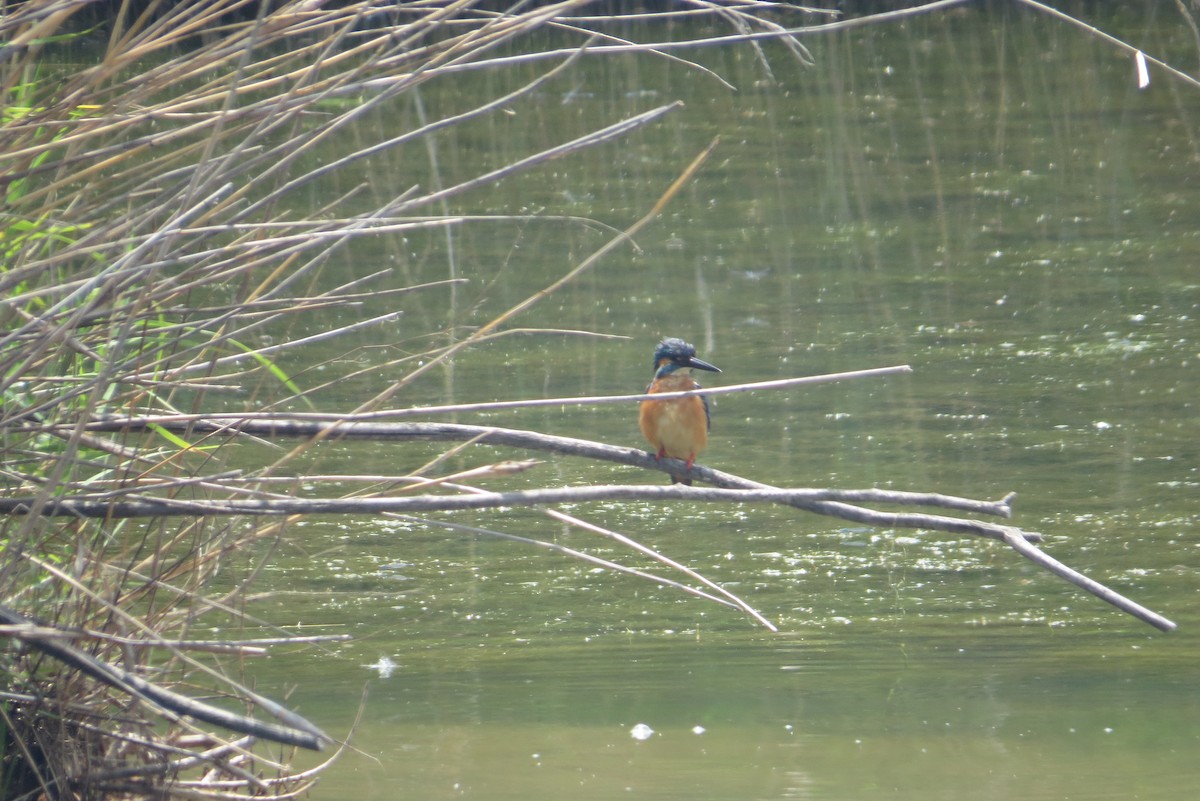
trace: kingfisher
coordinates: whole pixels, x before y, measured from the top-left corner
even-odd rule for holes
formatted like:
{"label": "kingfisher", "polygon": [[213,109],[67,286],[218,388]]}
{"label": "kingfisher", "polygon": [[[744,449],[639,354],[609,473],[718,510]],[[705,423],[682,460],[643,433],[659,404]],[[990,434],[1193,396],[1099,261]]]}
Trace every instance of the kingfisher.
{"label": "kingfisher", "polygon": [[[640,403],[639,424],[642,433],[655,450],[657,459],[668,457],[684,460],[689,471],[700,452],[705,448],[711,420],[708,400],[703,394],[681,398],[664,400],[645,400]],[[720,373],[719,368],[696,357],[694,346],[680,339],[667,337],[658,344],[654,353],[654,375],[646,394],[693,390],[701,387],[693,378],[689,368]],[[672,483],[692,484],[690,479],[672,474]]]}

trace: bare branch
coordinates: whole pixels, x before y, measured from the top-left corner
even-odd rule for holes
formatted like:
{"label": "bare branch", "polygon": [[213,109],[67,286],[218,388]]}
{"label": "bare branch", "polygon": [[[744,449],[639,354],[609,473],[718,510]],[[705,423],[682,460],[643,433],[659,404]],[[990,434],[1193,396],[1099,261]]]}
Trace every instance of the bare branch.
{"label": "bare branch", "polygon": [[[329,498],[272,498],[205,500],[154,497],[133,493],[122,499],[84,495],[53,497],[38,512],[44,516],[110,517],[115,518],[159,516],[218,515],[279,516],[301,514],[343,514],[422,513],[436,511],[461,511],[619,500],[760,503],[774,503],[876,526],[932,529],[1004,540],[1007,527],[989,523],[927,514],[878,512],[848,503],[847,498],[880,502],[944,505],[1002,514],[1007,505],[926,493],[908,493],[879,490],[783,489],[760,485],[743,488],[705,488],[680,485],[603,485],[475,494]],[[35,498],[0,498],[0,513],[25,514],[32,510]],[[701,470],[741,484],[755,484],[734,475]],[[1026,534],[1026,539],[1040,540],[1037,534]]]}
{"label": "bare branch", "polygon": [[1041,536],[1009,526],[969,519],[920,513],[879,511],[858,505],[862,502],[943,508],[1010,518],[1013,493],[993,502],[942,495],[884,490],[782,489],[697,465],[689,470],[679,460],[658,459],[645,451],[515,429],[433,423],[334,422],[300,420],[286,416],[262,415],[219,422],[187,416],[101,420],[85,426],[91,433],[146,430],[154,426],[184,434],[247,434],[267,438],[280,436],[386,440],[450,440],[540,450],[621,463],[681,475],[715,485],[709,488],[683,486],[614,485],[471,494],[327,499],[271,498],[197,501],[159,498],[130,493],[125,500],[85,495],[54,498],[36,497],[0,499],[0,513],[98,517],[197,515],[281,515],[324,513],[376,514],[474,510],[620,499],[774,503],[874,526],[936,530],[980,536],[1004,542],[1032,561],[1160,630],[1170,631],[1176,624],[1052,559],[1031,543]]}

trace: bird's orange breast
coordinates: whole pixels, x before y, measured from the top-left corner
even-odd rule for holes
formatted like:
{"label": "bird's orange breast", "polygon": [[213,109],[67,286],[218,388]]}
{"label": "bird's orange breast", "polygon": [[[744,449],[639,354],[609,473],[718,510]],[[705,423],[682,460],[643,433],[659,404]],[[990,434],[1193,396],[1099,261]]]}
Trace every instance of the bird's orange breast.
{"label": "bird's orange breast", "polygon": [[[659,454],[691,462],[707,445],[708,420],[703,401],[698,396],[659,401],[649,400],[641,402],[639,412],[639,426],[646,439]],[[655,381],[647,392],[651,393],[683,391],[693,389],[699,385],[687,374],[673,374]]]}

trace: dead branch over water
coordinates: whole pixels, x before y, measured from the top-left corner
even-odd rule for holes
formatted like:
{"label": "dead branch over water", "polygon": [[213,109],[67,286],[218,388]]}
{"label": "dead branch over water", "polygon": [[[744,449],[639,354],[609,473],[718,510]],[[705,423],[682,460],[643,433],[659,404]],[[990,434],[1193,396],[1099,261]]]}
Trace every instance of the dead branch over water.
{"label": "dead branch over water", "polygon": [[[147,497],[135,487],[127,492],[59,497],[39,507],[41,515],[115,518],[228,515],[277,516],[304,514],[370,514],[476,510],[618,500],[777,504],[877,527],[936,530],[985,537],[1003,542],[1029,560],[1162,631],[1171,631],[1177,624],[1051,558],[1033,544],[1042,538],[1013,526],[937,514],[881,511],[861,506],[865,503],[933,507],[1010,519],[1013,493],[998,501],[984,501],[933,493],[867,489],[782,489],[698,465],[689,472],[676,460],[659,460],[646,451],[517,429],[434,423],[357,422],[352,416],[339,423],[298,420],[278,415],[245,415],[241,419],[225,421],[159,416],[154,418],[95,421],[85,426],[89,432],[130,433],[161,427],[185,436],[244,435],[272,439],[281,437],[382,441],[450,440],[528,449],[602,460],[692,477],[714,487],[613,485],[440,495],[352,498],[269,498],[210,500]],[[34,508],[35,498],[0,498],[0,512],[26,514]],[[524,468],[500,466],[497,472]]]}

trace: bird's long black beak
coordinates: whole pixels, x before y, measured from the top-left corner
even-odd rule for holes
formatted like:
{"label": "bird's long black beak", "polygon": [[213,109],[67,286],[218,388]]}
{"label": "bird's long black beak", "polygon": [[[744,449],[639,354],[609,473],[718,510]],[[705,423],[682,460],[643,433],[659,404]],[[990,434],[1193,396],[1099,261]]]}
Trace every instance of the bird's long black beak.
{"label": "bird's long black beak", "polygon": [[687,366],[697,369],[718,373],[722,372],[720,369],[713,365],[693,356],[688,359]]}

